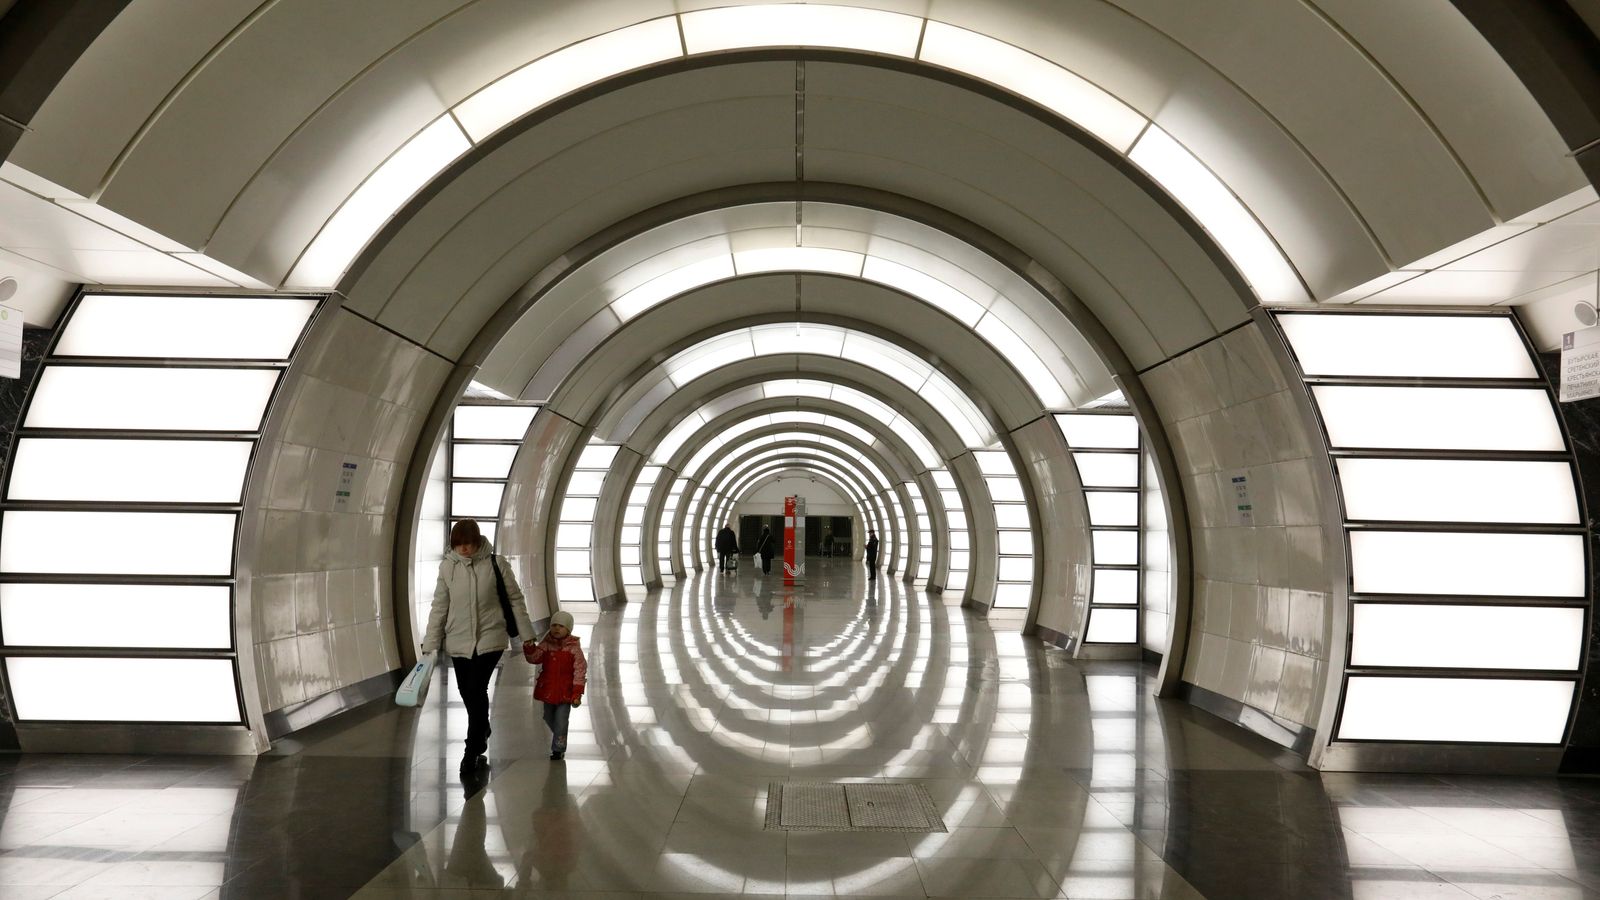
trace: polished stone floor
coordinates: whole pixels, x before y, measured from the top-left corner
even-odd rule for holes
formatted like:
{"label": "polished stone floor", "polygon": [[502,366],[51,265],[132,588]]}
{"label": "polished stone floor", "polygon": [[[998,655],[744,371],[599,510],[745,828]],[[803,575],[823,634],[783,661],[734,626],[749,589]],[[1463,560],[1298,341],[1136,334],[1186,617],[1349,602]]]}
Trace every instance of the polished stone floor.
{"label": "polished stone floor", "polygon": [[[1267,744],[1185,705],[1151,698],[1151,665],[1080,661],[885,577],[869,583],[845,562],[813,561],[810,581],[792,590],[743,566],[735,578],[707,574],[611,610],[580,610],[577,632],[589,648],[591,683],[564,763],[547,760],[547,735],[529,700],[532,669],[513,656],[497,676],[490,772],[464,784],[456,768],[466,716],[443,674],[424,710],[406,711],[381,703],[294,736],[260,759],[74,756],[0,756],[0,897],[10,900],[109,898],[386,898],[814,896],[1161,898],[1600,898],[1600,782],[1584,779],[1319,775]],[[783,781],[912,781],[925,787],[943,814],[947,833],[766,831],[767,786]]]}

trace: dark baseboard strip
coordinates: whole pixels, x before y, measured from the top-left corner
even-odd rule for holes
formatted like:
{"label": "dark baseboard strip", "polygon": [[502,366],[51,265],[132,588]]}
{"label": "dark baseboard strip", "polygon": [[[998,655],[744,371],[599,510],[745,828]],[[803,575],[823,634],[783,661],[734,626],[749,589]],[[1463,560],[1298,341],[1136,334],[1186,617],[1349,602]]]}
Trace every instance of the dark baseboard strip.
{"label": "dark baseboard strip", "polygon": [[1235,700],[1183,681],[1177,696],[1193,706],[1260,736],[1304,758],[1310,754],[1315,729],[1282,719]]}
{"label": "dark baseboard strip", "polygon": [[317,723],[381,699],[392,698],[408,669],[396,669],[297,704],[265,714],[264,721],[269,739],[273,741]]}

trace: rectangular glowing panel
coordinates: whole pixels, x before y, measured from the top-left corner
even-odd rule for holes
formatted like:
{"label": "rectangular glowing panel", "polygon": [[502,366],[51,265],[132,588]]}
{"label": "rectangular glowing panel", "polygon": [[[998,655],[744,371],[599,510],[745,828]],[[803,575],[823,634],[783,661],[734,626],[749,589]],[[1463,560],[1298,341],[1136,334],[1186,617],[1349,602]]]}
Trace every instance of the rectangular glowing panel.
{"label": "rectangular glowing panel", "polygon": [[1030,604],[1032,593],[1032,583],[1001,583],[996,585],[994,596],[994,607],[1002,609],[1026,609]]}
{"label": "rectangular glowing panel", "polygon": [[641,567],[636,565],[632,566],[623,565],[621,568],[623,584],[630,586],[642,586],[644,583]]}
{"label": "rectangular glowing panel", "polygon": [[1024,496],[1020,479],[1013,477],[990,477],[985,479],[989,490],[991,500],[996,503],[1009,502],[1023,502]]}
{"label": "rectangular glowing panel", "polygon": [[1386,387],[1313,385],[1313,392],[1325,423],[1331,445],[1337,448],[1387,448],[1453,450],[1557,451],[1566,449],[1549,395],[1541,388]]}
{"label": "rectangular glowing panel", "polygon": [[82,298],[53,353],[58,356],[278,360],[288,359],[317,304],[316,299],[292,297],[184,297],[88,294]]}
{"label": "rectangular glowing panel", "polygon": [[1034,561],[1032,557],[1017,557],[1007,556],[999,558],[998,578],[1003,581],[1017,582],[1031,580],[1034,572]]}
{"label": "rectangular glowing panel", "polygon": [[458,406],[453,415],[454,437],[458,439],[477,440],[501,440],[522,441],[539,407],[500,405],[485,406],[475,405]]}
{"label": "rectangular glowing panel", "polygon": [[734,266],[739,275],[786,271],[830,273],[854,277],[859,276],[863,269],[865,258],[862,254],[838,249],[788,246],[734,251],[733,257]]}
{"label": "rectangular glowing panel", "polygon": [[1340,458],[1336,462],[1348,519],[1369,520],[1577,524],[1580,520],[1571,464],[1553,461],[1443,460]]}
{"label": "rectangular glowing panel", "polygon": [[1583,536],[1572,534],[1542,534],[1368,531],[1350,531],[1349,536],[1354,591],[1363,593],[1454,595],[1584,597],[1586,577]]}
{"label": "rectangular glowing panel", "polygon": [[1130,415],[1058,414],[1055,419],[1067,442],[1073,449],[1137,449],[1139,445],[1139,431],[1136,419]]}
{"label": "rectangular glowing panel", "polygon": [[964,590],[968,582],[968,573],[964,570],[950,570],[947,575],[944,587],[947,591],[954,592]]}
{"label": "rectangular glowing panel", "polygon": [[1359,667],[1376,666],[1486,669],[1576,670],[1579,665],[1584,633],[1584,610],[1573,608],[1470,605],[1378,604],[1356,603],[1353,608],[1351,665]]}
{"label": "rectangular glowing panel", "polygon": [[224,585],[46,584],[0,583],[0,623],[9,646],[229,648],[232,644],[231,589]]}
{"label": "rectangular glowing panel", "polygon": [[959,492],[954,490],[940,492],[941,501],[944,507],[947,511],[954,510],[960,510],[964,508],[961,496]]}
{"label": "rectangular glowing panel", "polygon": [[1138,563],[1138,533],[1133,531],[1104,531],[1096,530],[1092,532],[1093,554],[1094,562],[1098,565],[1132,565]]}
{"label": "rectangular glowing panel", "polygon": [[286,282],[293,285],[314,288],[331,288],[360,251],[376,233],[413,195],[471,147],[471,143],[450,114],[446,114],[431,122],[384,161],[341,205],[303,253]]}
{"label": "rectangular glowing panel", "polygon": [[451,514],[453,518],[470,517],[480,519],[498,519],[504,485],[491,483],[452,483],[451,488]]}
{"label": "rectangular glowing panel", "polygon": [[642,528],[637,525],[624,525],[621,531],[620,542],[625,545],[638,545],[642,543],[643,537]]}
{"label": "rectangular glowing panel", "polygon": [[240,716],[232,659],[63,658],[25,657],[8,660],[7,667],[13,703],[20,721],[102,721],[238,723]]}
{"label": "rectangular glowing panel", "polygon": [[13,510],[0,514],[0,571],[22,573],[174,575],[226,576],[231,574],[236,517],[233,513],[175,513]]}
{"label": "rectangular glowing panel", "polygon": [[13,500],[239,503],[253,443],[244,441],[111,440],[24,438],[17,443],[7,496]]}
{"label": "rectangular glowing panel", "polygon": [[1021,504],[1010,504],[994,506],[994,511],[997,527],[1003,529],[1026,529],[1030,527],[1026,506]]}
{"label": "rectangular glowing panel", "polygon": [[587,548],[591,546],[593,524],[562,524],[557,526],[556,541],[556,547]]}
{"label": "rectangular glowing panel", "polygon": [[970,551],[951,551],[949,554],[949,568],[953,571],[959,570],[964,571],[968,569],[970,564]]}
{"label": "rectangular glowing panel", "polygon": [[596,469],[601,470],[608,469],[613,462],[620,448],[615,445],[588,445],[581,453],[575,467],[579,469]]}
{"label": "rectangular glowing panel", "polygon": [[918,580],[925,581],[931,577],[931,561],[929,562],[919,562],[915,578]]}
{"label": "rectangular glowing panel", "polygon": [[636,545],[629,545],[623,544],[619,550],[619,563],[625,566],[630,565],[638,566],[641,562],[642,556],[640,548]]}
{"label": "rectangular glowing panel", "polygon": [[246,369],[79,367],[53,365],[45,367],[33,397],[24,426],[31,428],[58,428],[227,431],[252,432],[258,429],[280,373],[277,369]]}
{"label": "rectangular glowing panel", "polygon": [[1138,572],[1133,570],[1109,569],[1096,568],[1093,574],[1093,585],[1091,602],[1095,604],[1132,605],[1138,601]]}
{"label": "rectangular glowing panel", "polygon": [[1084,641],[1091,643],[1134,643],[1137,639],[1137,610],[1131,609],[1091,608]]}
{"label": "rectangular glowing panel", "polygon": [[858,50],[910,58],[915,56],[922,25],[921,18],[901,14],[855,7],[789,3],[771,5],[723,7],[681,14],[684,43],[690,54],[775,46],[811,46]]}
{"label": "rectangular glowing panel", "polygon": [[959,531],[951,531],[948,535],[948,544],[951,549],[962,550],[969,549],[969,533],[963,529]]}
{"label": "rectangular glowing panel", "polygon": [[606,473],[602,471],[595,471],[575,470],[570,474],[566,487],[566,491],[569,496],[594,497],[598,496],[602,488]]}
{"label": "rectangular glowing panel", "polygon": [[669,16],[636,24],[585,40],[548,54],[496,80],[456,106],[453,111],[474,142],[479,142],[521,116],[573,91],[623,72],[683,54],[676,20]]}
{"label": "rectangular glowing panel", "polygon": [[1129,153],[1129,159],[1143,169],[1199,221],[1232,260],[1260,298],[1266,303],[1305,302],[1311,300],[1297,274],[1275,242],[1237,195],[1186,148],[1159,127],[1152,125],[1147,128]]}
{"label": "rectangular glowing panel", "polygon": [[514,445],[493,445],[455,444],[452,450],[452,473],[455,477],[470,478],[506,478],[519,448]]}
{"label": "rectangular glowing panel", "polygon": [[1135,526],[1139,524],[1139,495],[1133,492],[1089,491],[1084,494],[1088,506],[1091,525],[1098,526]]}
{"label": "rectangular glowing panel", "polygon": [[1571,681],[1353,676],[1348,679],[1338,737],[1344,740],[1555,744],[1563,737],[1575,686]]}
{"label": "rectangular glowing panel", "polygon": [[557,577],[557,596],[561,603],[584,602],[593,602],[595,598],[592,579],[585,577]]}
{"label": "rectangular glowing panel", "polygon": [[589,496],[569,496],[562,503],[562,522],[595,522],[595,500]]}
{"label": "rectangular glowing panel", "polygon": [[586,550],[557,550],[556,555],[556,574],[561,575],[587,575],[591,574],[590,561],[590,553]]}
{"label": "rectangular glowing panel", "polygon": [[1009,555],[1031,555],[1033,551],[1033,545],[1031,533],[1026,531],[1000,531],[998,535],[998,553]]}
{"label": "rectangular glowing panel", "polygon": [[1073,453],[1073,459],[1084,487],[1137,487],[1139,478],[1138,459],[1137,453]]}
{"label": "rectangular glowing panel", "polygon": [[1020,48],[972,31],[932,21],[927,24],[919,56],[922,61],[959,71],[1002,87],[1058,114],[1106,142],[1120,152],[1126,153],[1148,120],[1108,92],[1051,61]]}
{"label": "rectangular glowing panel", "polygon": [[1539,374],[1510,316],[1311,314],[1285,313],[1276,318],[1293,348],[1305,376],[1369,376],[1537,379]]}

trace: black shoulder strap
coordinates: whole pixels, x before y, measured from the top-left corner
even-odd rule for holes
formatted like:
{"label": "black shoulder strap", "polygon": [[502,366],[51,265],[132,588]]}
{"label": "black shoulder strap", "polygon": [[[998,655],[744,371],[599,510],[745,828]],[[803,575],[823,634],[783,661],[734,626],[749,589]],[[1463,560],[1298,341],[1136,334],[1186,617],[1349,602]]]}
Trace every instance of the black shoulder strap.
{"label": "black shoulder strap", "polygon": [[492,554],[490,559],[494,574],[498,598],[504,619],[506,629],[509,637],[518,637],[519,630],[512,612],[507,591],[497,557]]}

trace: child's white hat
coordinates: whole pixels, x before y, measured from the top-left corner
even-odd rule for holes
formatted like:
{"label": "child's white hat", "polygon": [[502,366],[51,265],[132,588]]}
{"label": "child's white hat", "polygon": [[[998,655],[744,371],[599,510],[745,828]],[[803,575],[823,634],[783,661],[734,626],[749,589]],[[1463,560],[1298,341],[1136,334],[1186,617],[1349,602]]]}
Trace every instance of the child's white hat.
{"label": "child's white hat", "polygon": [[559,625],[567,628],[569,632],[572,630],[574,622],[572,614],[565,611],[557,611],[551,615],[550,624],[553,627]]}

